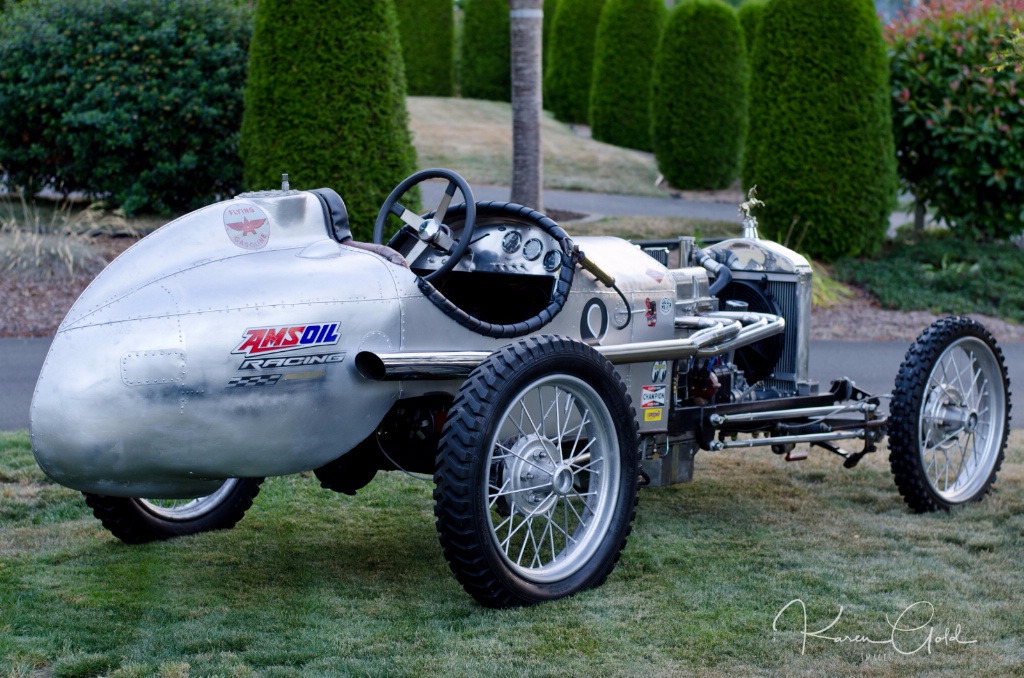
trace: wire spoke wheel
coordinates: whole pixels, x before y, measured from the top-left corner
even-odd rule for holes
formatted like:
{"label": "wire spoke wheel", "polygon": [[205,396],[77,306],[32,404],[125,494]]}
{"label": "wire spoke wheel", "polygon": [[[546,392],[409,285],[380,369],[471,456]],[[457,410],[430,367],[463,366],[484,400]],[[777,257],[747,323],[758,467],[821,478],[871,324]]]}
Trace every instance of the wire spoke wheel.
{"label": "wire spoke wheel", "polygon": [[619,480],[614,424],[596,391],[578,378],[558,375],[542,378],[527,386],[501,416],[489,449],[488,515],[492,539],[508,567],[527,580],[541,583],[559,580],[580,570],[596,552],[614,514]]}
{"label": "wire spoke wheel", "polygon": [[469,376],[452,406],[439,449],[435,496],[438,533],[450,566],[466,590],[485,606],[506,607],[562,598],[602,583],[616,563],[629,533],[635,513],[638,464],[635,414],[624,386],[611,364],[589,346],[557,336],[523,339],[491,355]]}
{"label": "wire spoke wheel", "polygon": [[994,482],[1002,460],[1008,432],[1010,406],[1006,371],[1001,352],[988,332],[979,324],[966,318],[948,318],[939,321],[923,333],[911,348],[897,378],[892,409],[890,440],[890,460],[897,485],[909,505],[916,511],[932,511],[982,499]]}
{"label": "wire spoke wheel", "polygon": [[232,528],[244,515],[259,492],[263,478],[233,478],[225,480],[216,491],[203,497],[184,499],[151,499],[107,496],[85,493],[86,502],[92,509],[94,514],[112,534],[125,543],[136,544],[209,531]]}
{"label": "wire spoke wheel", "polygon": [[198,519],[216,510],[233,491],[240,481],[237,477],[225,481],[218,490],[206,496],[190,499],[139,499],[138,503],[149,512],[162,519],[179,522]]}

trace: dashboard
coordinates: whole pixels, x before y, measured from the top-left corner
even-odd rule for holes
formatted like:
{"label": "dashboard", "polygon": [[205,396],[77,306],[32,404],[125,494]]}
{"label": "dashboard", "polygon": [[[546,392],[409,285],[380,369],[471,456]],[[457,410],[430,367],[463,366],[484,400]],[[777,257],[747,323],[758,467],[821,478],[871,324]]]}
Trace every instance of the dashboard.
{"label": "dashboard", "polygon": [[[479,272],[551,276],[557,273],[561,265],[561,251],[556,241],[539,228],[499,221],[478,224],[474,231],[472,240],[466,254],[453,270],[461,272]],[[427,251],[418,258],[412,267],[418,269],[435,270],[447,260],[435,251]]]}

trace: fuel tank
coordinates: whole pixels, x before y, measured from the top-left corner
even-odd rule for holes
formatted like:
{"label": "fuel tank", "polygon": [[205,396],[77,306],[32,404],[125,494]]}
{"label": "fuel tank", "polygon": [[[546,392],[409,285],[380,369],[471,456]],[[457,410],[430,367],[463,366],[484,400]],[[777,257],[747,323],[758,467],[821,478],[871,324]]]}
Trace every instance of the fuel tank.
{"label": "fuel tank", "polygon": [[167,225],[140,241],[108,266],[81,296],[58,329],[38,380],[31,408],[32,445],[39,465],[57,482],[79,490],[107,495],[161,498],[209,494],[226,477],[257,477],[309,470],[338,457],[371,433],[399,395],[399,384],[368,383],[355,372],[352,359],[361,349],[397,350],[402,322],[393,268],[377,255],[341,245],[328,235],[324,213],[315,195],[296,191],[248,194],[201,209]]}

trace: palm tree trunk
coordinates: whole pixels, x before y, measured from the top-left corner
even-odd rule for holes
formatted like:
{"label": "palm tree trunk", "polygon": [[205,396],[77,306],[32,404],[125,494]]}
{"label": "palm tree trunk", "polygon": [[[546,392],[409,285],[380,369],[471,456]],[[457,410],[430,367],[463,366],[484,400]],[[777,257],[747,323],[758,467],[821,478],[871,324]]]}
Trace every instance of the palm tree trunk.
{"label": "palm tree trunk", "polygon": [[540,126],[542,105],[541,82],[543,0],[510,0],[512,109],[513,123],[513,163],[511,189],[511,201],[543,211],[542,188],[542,159]]}

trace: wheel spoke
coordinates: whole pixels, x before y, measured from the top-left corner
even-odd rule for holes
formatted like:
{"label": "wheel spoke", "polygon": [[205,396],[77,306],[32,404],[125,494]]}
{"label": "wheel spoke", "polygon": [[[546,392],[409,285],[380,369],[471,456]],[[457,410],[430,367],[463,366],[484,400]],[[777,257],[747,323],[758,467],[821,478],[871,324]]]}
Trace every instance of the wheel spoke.
{"label": "wheel spoke", "polygon": [[589,505],[584,497],[587,496],[592,496],[597,493],[591,492],[581,494],[573,489],[573,494],[581,501],[586,508],[588,510],[592,513],[594,513],[594,509]]}
{"label": "wheel spoke", "polygon": [[520,526],[526,525],[527,529],[525,530],[518,556],[515,564],[520,565],[528,543],[528,538],[532,531],[532,517],[526,517]]}
{"label": "wheel spoke", "polygon": [[508,496],[519,493],[540,490],[550,490],[550,483],[545,485],[539,485],[530,487],[515,489],[507,491],[500,491],[492,496],[496,499],[503,496]]}
{"label": "wheel spoke", "polygon": [[539,429],[536,422],[533,419],[526,407],[525,398],[520,399],[520,406],[525,416],[531,425],[534,433],[538,436],[543,436],[542,432]]}
{"label": "wheel spoke", "polygon": [[[525,456],[518,453],[511,449],[499,443],[495,445],[510,455],[542,471],[546,472],[546,469],[542,466],[532,461]],[[504,459],[506,455],[498,457],[492,457],[492,459],[497,460]]]}
{"label": "wheel spoke", "polygon": [[960,457],[955,476],[958,480],[961,476],[968,460],[968,446],[965,442],[970,442],[973,444],[974,435],[968,434],[966,441],[958,441],[960,449]]}

